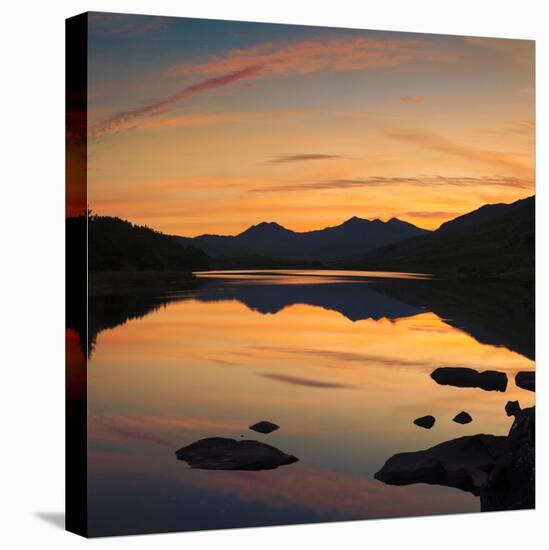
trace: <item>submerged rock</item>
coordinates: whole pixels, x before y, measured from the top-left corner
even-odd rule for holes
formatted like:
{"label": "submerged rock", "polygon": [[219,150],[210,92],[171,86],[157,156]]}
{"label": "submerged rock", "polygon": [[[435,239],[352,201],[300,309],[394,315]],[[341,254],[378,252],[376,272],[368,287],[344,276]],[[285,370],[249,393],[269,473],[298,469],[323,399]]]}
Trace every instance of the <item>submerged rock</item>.
{"label": "submerged rock", "polygon": [[505,411],[508,417],[509,416],[516,416],[520,413],[522,409],[521,408],[518,400],[514,400],[516,401],[508,401],[505,406]]}
{"label": "submerged rock", "polygon": [[453,487],[479,495],[481,487],[486,483],[489,472],[493,467],[498,457],[506,451],[507,445],[506,436],[481,435],[467,436],[441,443],[431,448],[414,452],[399,453],[390,458],[379,471],[375,474],[375,478],[385,483],[395,485],[405,485],[417,483],[433,484]]}
{"label": "submerged rock", "polygon": [[515,384],[519,387],[526,390],[530,391],[535,392],[535,371],[523,371],[516,374],[515,379]]}
{"label": "submerged rock", "polygon": [[413,423],[420,427],[426,428],[427,429],[431,429],[435,423],[436,420],[434,416],[430,415],[426,415],[426,416],[421,417],[414,420]]}
{"label": "submerged rock", "polygon": [[278,425],[268,421],[261,421],[249,427],[249,429],[260,433],[267,434],[272,432],[280,428]]}
{"label": "submerged rock", "polygon": [[479,372],[473,369],[461,367],[441,367],[434,370],[431,374],[431,378],[441,385],[450,385],[460,387],[477,387],[487,391],[506,391],[507,383],[507,375],[504,373],[490,370]]}
{"label": "submerged rock", "polygon": [[472,418],[469,413],[465,411],[461,411],[460,413],[456,415],[453,419],[454,422],[461,424],[467,424],[471,422],[472,422]]}
{"label": "submerged rock", "polygon": [[238,441],[233,439],[218,437],[213,437],[200,440],[176,451],[176,458],[187,462],[191,468],[214,470],[268,470],[297,462],[298,458],[287,454],[272,446],[254,440],[244,440]]}

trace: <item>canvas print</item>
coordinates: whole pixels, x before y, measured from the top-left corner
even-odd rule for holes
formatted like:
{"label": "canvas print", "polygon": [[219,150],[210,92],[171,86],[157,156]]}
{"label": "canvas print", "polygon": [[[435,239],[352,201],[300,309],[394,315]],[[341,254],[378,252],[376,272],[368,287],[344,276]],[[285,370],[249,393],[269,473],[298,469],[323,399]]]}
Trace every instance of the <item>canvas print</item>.
{"label": "canvas print", "polygon": [[89,537],[527,509],[535,507],[534,223],[535,197],[534,41],[523,40],[87,12],[67,20],[67,529]]}

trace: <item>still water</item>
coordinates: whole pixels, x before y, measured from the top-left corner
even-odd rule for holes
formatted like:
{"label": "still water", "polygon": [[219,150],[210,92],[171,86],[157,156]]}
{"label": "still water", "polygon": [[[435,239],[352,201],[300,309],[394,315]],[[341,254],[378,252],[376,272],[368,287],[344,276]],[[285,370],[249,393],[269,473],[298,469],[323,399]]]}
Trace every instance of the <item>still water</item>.
{"label": "still water", "polygon": [[[441,514],[480,511],[479,498],[457,489],[430,485],[388,486],[372,477],[394,453],[423,449],[456,437],[481,433],[506,435],[512,422],[503,409],[508,400],[518,399],[523,407],[534,405],[534,394],[515,387],[514,373],[533,369],[532,314],[527,302],[505,288],[451,284],[421,275],[336,271],[268,271],[262,272],[212,272],[199,274],[197,287],[168,295],[113,296],[90,299],[90,359],[88,365],[88,430],[90,535],[106,535]],[[197,440],[214,436],[263,441],[299,458],[299,462],[268,471],[216,471],[192,469],[175,458],[174,451]],[[506,393],[438,385],[428,375],[440,366],[463,366],[481,370],[493,369],[507,373],[509,382]],[[266,436],[247,429],[262,419],[277,423],[280,429]],[[428,414],[437,418],[431,431],[414,426],[413,419]],[[474,422],[464,426],[451,421],[462,409],[470,413]]]}

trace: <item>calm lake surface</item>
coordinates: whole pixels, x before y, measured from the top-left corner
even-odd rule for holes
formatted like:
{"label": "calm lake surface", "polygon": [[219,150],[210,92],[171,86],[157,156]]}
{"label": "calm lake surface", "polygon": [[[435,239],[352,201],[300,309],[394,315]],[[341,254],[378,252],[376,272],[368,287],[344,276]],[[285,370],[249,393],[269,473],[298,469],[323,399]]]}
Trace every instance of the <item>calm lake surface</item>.
{"label": "calm lake surface", "polygon": [[[514,373],[533,369],[532,314],[529,304],[504,287],[451,283],[419,275],[341,271],[287,271],[199,273],[196,288],[167,295],[127,295],[90,298],[90,359],[88,365],[88,429],[90,534],[106,535],[471,512],[480,511],[479,498],[457,489],[420,484],[399,487],[386,485],[372,477],[390,456],[399,452],[423,449],[452,438],[480,433],[507,435],[512,420],[503,412],[506,401],[518,399],[523,407],[534,405],[534,394],[515,387]],[[241,439],[241,435],[273,446],[299,458],[299,462],[268,471],[213,471],[192,469],[175,458],[174,451],[202,438],[216,436]],[[465,366],[480,370],[492,369],[507,373],[509,381],[506,393],[437,385],[429,374],[440,366]],[[266,436],[246,428],[262,419],[274,422],[282,428]],[[415,426],[412,420],[431,413],[438,420],[430,431]],[[462,409],[470,413],[474,422],[464,426],[451,421]]]}

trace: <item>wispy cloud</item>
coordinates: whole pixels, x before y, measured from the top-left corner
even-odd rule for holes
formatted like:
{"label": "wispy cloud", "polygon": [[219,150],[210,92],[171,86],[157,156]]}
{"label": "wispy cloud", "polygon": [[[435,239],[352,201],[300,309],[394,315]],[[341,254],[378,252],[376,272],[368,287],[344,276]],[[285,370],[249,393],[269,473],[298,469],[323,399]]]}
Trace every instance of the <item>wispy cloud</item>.
{"label": "wispy cloud", "polygon": [[[90,137],[94,138],[117,131],[120,127],[140,118],[159,115],[176,104],[196,94],[248,79],[271,75],[298,74],[309,74],[321,71],[337,72],[369,68],[392,67],[415,61],[434,62],[454,61],[457,55],[455,51],[434,48],[428,40],[410,39],[376,39],[364,37],[320,37],[311,39],[293,42],[268,42],[244,49],[234,49],[221,56],[212,56],[203,62],[174,65],[163,71],[164,76],[173,77],[185,76],[208,77],[184,88],[180,92],[137,108],[113,114],[91,128]],[[144,31],[149,23],[133,23],[134,27],[127,27],[126,32]]]}
{"label": "wispy cloud", "polygon": [[308,74],[320,71],[329,71],[336,72],[360,69],[397,66],[414,61],[443,62],[457,60],[458,52],[447,49],[434,47],[429,40],[410,38],[384,39],[357,36],[353,37],[332,37],[320,36],[314,38],[292,42],[265,42],[249,48],[231,50],[224,55],[212,56],[204,62],[193,64],[174,65],[167,71],[172,74],[215,74],[238,70],[251,65],[261,65],[269,74],[286,74],[291,73]]}
{"label": "wispy cloud", "polygon": [[343,158],[339,155],[329,154],[319,154],[312,153],[308,154],[289,155],[276,157],[267,161],[268,164],[279,164],[299,162],[306,161],[329,160],[334,159],[338,159]]}
{"label": "wispy cloud", "polygon": [[523,136],[534,137],[535,133],[535,123],[532,121],[516,121],[508,123],[502,130],[497,131],[497,133],[509,134],[510,133]]}
{"label": "wispy cloud", "polygon": [[163,114],[170,110],[173,106],[183,100],[200,93],[223,87],[247,78],[253,77],[262,71],[261,67],[257,66],[250,66],[246,68],[238,71],[207,79],[192,85],[186,87],[176,93],[159,100],[149,103],[141,107],[115,113],[104,119],[93,126],[90,131],[90,137],[93,139],[105,134],[112,133],[118,131],[122,125],[126,125],[140,118]]}
{"label": "wispy cloud", "polygon": [[450,186],[462,187],[491,186],[510,188],[529,189],[533,184],[532,180],[506,176],[460,177],[435,175],[437,176],[413,177],[390,177],[376,176],[360,178],[338,179],[314,182],[276,185],[250,189],[250,193],[261,193],[287,191],[332,190],[351,188],[400,186],[404,185],[421,187]]}
{"label": "wispy cloud", "polygon": [[289,375],[265,373],[266,374],[260,374],[261,377],[270,379],[289,384],[309,387],[329,389],[356,389],[356,387],[351,385],[341,383],[320,381],[318,380],[303,378]]}
{"label": "wispy cloud", "polygon": [[434,133],[419,131],[409,131],[405,132],[394,132],[388,135],[394,139],[412,143],[420,147],[477,162],[479,162],[493,166],[497,166],[506,170],[523,172],[528,169],[524,162],[517,159],[513,154],[495,151],[490,151],[484,150],[458,143]]}
{"label": "wispy cloud", "polygon": [[425,98],[424,96],[418,95],[403,95],[399,96],[399,101],[403,103],[412,104],[420,104],[424,102]]}
{"label": "wispy cloud", "polygon": [[454,217],[460,214],[458,212],[444,211],[408,211],[401,214],[403,216],[407,216],[417,218],[424,218],[428,219],[432,218],[437,219],[439,218]]}

